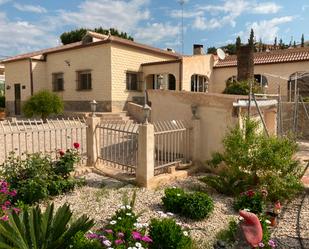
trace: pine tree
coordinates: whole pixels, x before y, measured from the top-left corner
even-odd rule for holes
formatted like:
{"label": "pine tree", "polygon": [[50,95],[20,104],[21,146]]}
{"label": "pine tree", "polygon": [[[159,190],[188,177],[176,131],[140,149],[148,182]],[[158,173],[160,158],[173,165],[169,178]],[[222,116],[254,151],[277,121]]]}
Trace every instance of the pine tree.
{"label": "pine tree", "polygon": [[274,43],[275,49],[277,46],[277,37],[275,37]]}
{"label": "pine tree", "polygon": [[236,50],[238,50],[240,48],[241,44],[241,39],[239,35],[236,40]]}
{"label": "pine tree", "polygon": [[293,46],[295,49],[297,47],[296,42],[295,40]]}
{"label": "pine tree", "polygon": [[280,49],[284,49],[284,46],[282,38],[281,38],[279,42],[279,47]]}
{"label": "pine tree", "polygon": [[254,33],[253,29],[251,29],[250,36],[249,40],[248,41],[249,47],[250,45],[253,49],[254,47]]}
{"label": "pine tree", "polygon": [[301,41],[301,47],[304,47],[305,43],[304,34],[302,34]]}

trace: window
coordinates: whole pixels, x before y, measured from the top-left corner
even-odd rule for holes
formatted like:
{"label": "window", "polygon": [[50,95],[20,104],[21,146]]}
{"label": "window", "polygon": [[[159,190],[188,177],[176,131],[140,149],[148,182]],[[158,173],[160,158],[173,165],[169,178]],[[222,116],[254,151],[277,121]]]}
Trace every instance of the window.
{"label": "window", "polygon": [[53,91],[57,92],[58,91],[63,91],[64,89],[64,82],[63,73],[53,73],[52,76],[52,87]]}
{"label": "window", "polygon": [[194,92],[208,92],[208,78],[206,76],[194,74],[194,75],[191,76],[191,91]]}
{"label": "window", "polygon": [[126,75],[126,89],[129,90],[134,91],[138,91],[139,89],[138,84],[139,86],[138,81],[138,73],[131,72],[127,72]]}
{"label": "window", "polygon": [[89,70],[84,70],[82,71],[78,71],[77,74],[77,90],[91,90],[92,88],[92,84],[91,71]]}

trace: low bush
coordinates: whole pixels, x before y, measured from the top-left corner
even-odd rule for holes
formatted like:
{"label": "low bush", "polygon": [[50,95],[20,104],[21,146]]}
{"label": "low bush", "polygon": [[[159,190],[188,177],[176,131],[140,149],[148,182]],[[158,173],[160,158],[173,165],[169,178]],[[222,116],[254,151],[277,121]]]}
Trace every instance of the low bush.
{"label": "low bush", "polygon": [[181,208],[184,203],[184,199],[186,198],[187,194],[182,189],[178,188],[169,188],[165,189],[165,196],[162,197],[162,201],[165,209],[170,212],[175,213],[181,213]]}
{"label": "low bush", "polygon": [[[248,81],[239,81],[241,82],[235,81],[232,82],[230,81],[226,83],[226,87],[223,92],[225,94],[245,95],[248,95],[250,91],[250,86]],[[261,87],[255,82],[252,87],[252,92],[255,93],[261,93]]]}
{"label": "low bush", "polygon": [[0,221],[0,240],[1,248],[30,249],[36,248],[39,249],[69,249],[77,233],[85,234],[94,224],[94,221],[89,219],[85,214],[77,219],[72,220],[72,213],[68,205],[64,205],[54,212],[54,205],[52,204],[47,206],[47,207],[43,213],[40,207],[33,207],[27,210],[23,210],[19,215],[14,212],[10,213],[8,221]]}
{"label": "low bush", "polygon": [[182,229],[180,225],[176,224],[176,222],[172,219],[161,219],[163,220],[156,219],[152,219],[150,225],[149,234],[153,241],[149,248],[154,249],[190,249],[194,246],[192,240],[189,235],[188,231]]}
{"label": "low bush", "polygon": [[171,212],[176,213],[188,218],[198,220],[202,219],[208,216],[212,212],[214,207],[212,199],[205,193],[201,192],[187,193],[181,189],[177,188],[167,188],[165,191],[165,195],[162,199],[165,210]]}
{"label": "low bush", "polygon": [[260,191],[249,190],[243,193],[235,199],[233,207],[237,211],[246,209],[253,213],[257,214],[261,214],[264,210],[265,206],[265,199],[267,195],[265,190],[264,193]]}
{"label": "low bush", "polygon": [[24,113],[26,117],[40,116],[41,117],[43,121],[46,121],[49,115],[54,114],[58,114],[62,112],[64,108],[63,102],[59,96],[54,93],[50,92],[46,90],[43,90],[39,92],[30,97],[26,102],[23,107],[23,113]]}
{"label": "low bush", "polygon": [[293,198],[298,193],[302,190],[302,185],[300,179],[302,173],[302,169],[298,161],[293,160],[293,156],[297,150],[297,145],[295,141],[287,137],[268,137],[259,131],[259,123],[250,119],[245,119],[243,123],[243,127],[238,126],[230,130],[223,141],[224,149],[224,153],[216,153],[213,159],[208,162],[209,166],[216,167],[221,163],[225,163],[225,169],[216,176],[208,176],[202,179],[205,183],[222,193],[230,195],[238,194],[250,188],[257,189],[264,187],[268,193],[268,200],[273,201],[289,199]]}
{"label": "low bush", "polygon": [[74,169],[74,164],[79,161],[79,155],[77,149],[70,149],[65,153],[61,153],[59,158],[54,162],[49,156],[38,153],[25,155],[24,159],[13,154],[1,165],[1,176],[9,183],[11,187],[17,190],[17,194],[14,198],[14,200],[28,204],[32,204],[40,200],[69,191],[73,190],[76,185],[82,184],[82,181],[71,177],[69,175]]}

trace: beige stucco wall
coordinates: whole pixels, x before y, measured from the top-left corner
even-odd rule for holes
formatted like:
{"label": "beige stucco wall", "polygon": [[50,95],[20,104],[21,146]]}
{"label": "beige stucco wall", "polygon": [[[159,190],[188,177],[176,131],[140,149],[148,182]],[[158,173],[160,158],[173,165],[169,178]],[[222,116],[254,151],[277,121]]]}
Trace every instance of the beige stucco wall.
{"label": "beige stucco wall", "polygon": [[183,57],[183,85],[182,89],[188,91],[192,90],[191,89],[191,76],[194,74],[204,75],[208,77],[210,81],[212,80],[213,76],[212,70],[214,61],[213,55],[193,55],[195,56],[191,56]]}
{"label": "beige stucco wall", "polygon": [[180,70],[181,64],[180,62],[177,62],[173,63],[169,63],[153,65],[147,65],[142,67],[143,75],[144,76],[143,79],[145,81],[149,80],[149,78],[148,76],[152,74],[172,74],[175,76],[176,82],[176,90],[179,90],[180,76]]}
{"label": "beige stucco wall", "polygon": [[113,111],[122,110],[124,106],[124,102],[131,101],[133,96],[143,96],[143,92],[131,91],[126,91],[126,72],[128,71],[141,72],[141,64],[146,63],[167,60],[174,59],[173,57],[169,56],[141,50],[134,48],[118,44],[111,43],[111,64],[112,98],[113,101],[112,106]]}
{"label": "beige stucco wall", "polygon": [[[309,72],[309,61],[304,62],[282,63],[258,65],[255,65],[254,70],[254,74],[264,74],[268,80],[269,86],[267,90],[268,93],[278,93],[278,83],[281,87],[281,93],[283,96],[287,96],[287,89],[288,85],[286,80],[278,78],[265,75],[265,73],[282,76],[282,77],[287,78],[293,73],[301,71],[305,71]],[[234,75],[237,75],[237,67],[226,67],[224,68],[214,68],[213,72],[214,76],[211,82],[210,91],[216,93],[222,93],[225,87],[226,81],[228,78]]]}
{"label": "beige stucco wall", "polygon": [[[247,107],[242,107],[237,111],[232,104],[245,96],[219,94],[199,93],[183,91],[179,92],[163,90],[148,90],[149,99],[151,103],[151,121],[153,122],[167,120],[184,120],[192,122],[192,115],[191,106],[194,105],[198,106],[197,112],[200,122],[200,133],[196,137],[199,141],[191,141],[191,146],[195,147],[196,143],[200,146],[199,156],[199,160],[203,162],[206,160],[210,159],[213,152],[222,151],[223,148],[222,141],[227,131],[231,128],[238,124],[241,125],[243,116],[247,115]],[[272,106],[260,108],[270,134],[275,136],[276,132],[276,107]],[[261,128],[263,129],[261,119],[255,107],[252,105],[251,112],[252,118],[260,122]]]}
{"label": "beige stucco wall", "polygon": [[201,127],[199,139],[200,139],[199,144],[201,148],[200,161],[204,161],[210,158],[212,153],[223,149],[222,144],[222,140],[228,128],[236,125],[239,121],[238,117],[233,117],[233,102],[237,100],[237,96],[212,94],[185,92],[180,92],[157,90],[148,91],[149,98],[151,102],[152,112],[151,116],[152,122],[167,120],[185,120],[190,121],[192,118],[191,105],[198,105],[198,114],[201,123]]}
{"label": "beige stucco wall", "polygon": [[24,101],[29,97],[31,93],[30,82],[30,67],[29,60],[21,60],[23,61],[19,61],[10,63],[6,63],[5,67],[6,71],[6,85],[11,87],[10,88],[10,89],[5,91],[6,97],[6,101],[14,101],[15,96],[14,95],[14,84],[21,84],[21,86],[25,86],[27,88],[21,90],[21,100]]}
{"label": "beige stucco wall", "polygon": [[34,61],[32,62],[33,78],[33,87],[34,92],[41,91],[39,90],[45,89],[49,89],[49,86],[47,78],[46,69],[47,64],[43,61]]}
{"label": "beige stucco wall", "polygon": [[[47,83],[47,89],[52,90],[52,74],[62,72],[64,76],[64,91],[57,93],[66,101],[89,101],[94,99],[98,101],[111,101],[111,69],[110,65],[111,61],[110,50],[110,44],[105,44],[103,45],[93,46],[76,49],[50,54],[47,57],[46,65]],[[80,70],[91,70],[92,84],[92,90],[81,91],[77,91],[77,75],[76,71]],[[65,62],[66,61],[70,62],[70,66]]]}

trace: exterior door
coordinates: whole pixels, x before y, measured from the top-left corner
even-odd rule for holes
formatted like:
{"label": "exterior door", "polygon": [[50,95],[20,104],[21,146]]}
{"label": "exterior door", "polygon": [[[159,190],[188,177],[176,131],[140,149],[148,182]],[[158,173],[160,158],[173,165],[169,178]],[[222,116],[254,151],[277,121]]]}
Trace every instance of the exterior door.
{"label": "exterior door", "polygon": [[14,88],[15,100],[15,115],[21,115],[21,84],[14,84]]}

